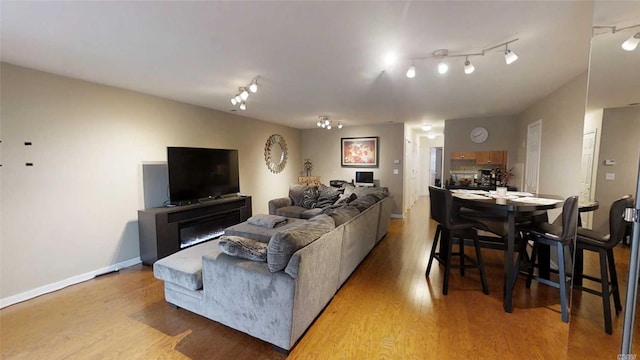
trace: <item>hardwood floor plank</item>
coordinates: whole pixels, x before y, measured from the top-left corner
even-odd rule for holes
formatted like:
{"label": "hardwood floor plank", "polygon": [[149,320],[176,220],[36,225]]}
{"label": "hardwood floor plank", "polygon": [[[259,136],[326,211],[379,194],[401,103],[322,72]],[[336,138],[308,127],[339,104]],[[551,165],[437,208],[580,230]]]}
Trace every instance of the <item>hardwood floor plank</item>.
{"label": "hardwood floor plank", "polygon": [[[458,271],[452,271],[448,296],[442,296],[443,268],[435,261],[429,279],[424,275],[436,225],[429,220],[429,198],[420,198],[404,219],[393,219],[388,233],[345,283],[288,356],[292,359],[569,359],[615,359],[619,351],[623,317],[613,317],[614,335],[605,335],[601,298],[573,290],[571,325],[560,322],[558,290],[534,283],[530,289],[525,288],[523,278],[519,278],[514,293],[514,313],[508,314],[502,310],[503,253],[495,250],[482,249],[490,294],[483,295],[477,270],[469,269],[462,278]],[[164,301],[163,284],[154,278],[150,267],[135,266],[0,310],[0,358],[8,359],[285,359],[287,355],[277,351],[269,344],[185,310],[172,308]],[[620,246],[615,249],[623,305],[627,280],[628,248]],[[597,258],[587,254],[585,258],[585,271],[598,273]]]}

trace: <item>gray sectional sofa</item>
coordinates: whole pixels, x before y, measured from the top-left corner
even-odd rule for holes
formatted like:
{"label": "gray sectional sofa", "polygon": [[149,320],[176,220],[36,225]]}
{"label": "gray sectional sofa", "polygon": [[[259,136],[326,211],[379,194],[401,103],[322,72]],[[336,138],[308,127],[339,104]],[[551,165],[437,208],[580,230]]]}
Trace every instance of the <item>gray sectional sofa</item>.
{"label": "gray sectional sofa", "polygon": [[[327,205],[310,220],[289,219],[285,225],[271,229],[261,228],[245,223],[229,228],[221,239],[214,240],[191,247],[157,261],[153,266],[155,277],[164,281],[166,302],[188,310],[270,343],[287,351],[291,349],[359,264],[388,231],[393,203],[387,192],[379,189],[368,194],[362,192],[359,197],[348,204],[344,203]],[[255,242],[251,250],[266,249],[266,260],[257,261],[230,255],[223,251],[225,239],[236,237]],[[275,203],[283,202],[275,198]]]}

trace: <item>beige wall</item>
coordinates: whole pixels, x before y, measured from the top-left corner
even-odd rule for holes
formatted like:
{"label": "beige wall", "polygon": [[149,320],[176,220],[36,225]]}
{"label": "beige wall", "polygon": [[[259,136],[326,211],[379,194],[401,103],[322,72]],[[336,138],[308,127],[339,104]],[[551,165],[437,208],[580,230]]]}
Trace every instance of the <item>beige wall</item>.
{"label": "beige wall", "polygon": [[[3,63],[1,67],[1,114],[2,124],[1,211],[0,300],[26,293],[35,294],[53,284],[60,284],[121,262],[134,261],[139,257],[137,210],[143,206],[141,169],[144,162],[166,161],[166,146],[186,146],[220,148],[233,148],[239,150],[241,192],[253,196],[253,213],[267,213],[267,201],[277,195],[286,194],[290,183],[296,181],[302,165],[300,130],[115,88],[53,75]],[[273,132],[283,135],[289,147],[289,163],[281,174],[271,174],[266,167],[263,154],[265,141]],[[24,147],[24,141],[32,141],[32,147]],[[26,167],[25,162],[34,162],[34,167]]]}
{"label": "beige wall", "polygon": [[[345,180],[350,181],[355,178],[357,168],[341,167],[341,137],[360,137],[379,136],[379,168],[366,168],[361,170],[374,172],[374,179],[380,181],[380,186],[388,187],[393,196],[394,206],[392,211],[396,216],[402,214],[403,198],[403,175],[404,159],[403,134],[404,124],[386,124],[378,125],[337,128],[331,130],[319,129],[312,129],[302,130],[302,156],[299,164],[291,164],[301,169],[304,158],[310,158],[313,164],[312,176],[320,176],[323,184],[328,184],[330,180]],[[393,175],[393,169],[398,169],[398,175]],[[400,164],[394,164],[394,160],[399,160]],[[281,193],[286,196],[286,191]]]}
{"label": "beige wall", "polygon": [[587,79],[587,73],[585,72],[570,81],[520,114],[518,136],[519,150],[515,161],[524,163],[526,156],[526,142],[528,125],[542,118],[542,139],[540,159],[539,182],[539,192],[543,194],[554,194],[564,197],[578,195],[580,182],[582,143],[585,114]]}
{"label": "beige wall", "polygon": [[[600,203],[600,208],[594,212],[593,229],[606,233],[609,231],[608,216],[611,203],[620,197],[627,194],[635,196],[637,181],[640,150],[640,107],[626,107],[625,108],[605,109],[602,122],[602,132],[597,173],[597,182],[595,199]],[[615,180],[605,180],[606,173],[615,173]],[[603,165],[606,160],[615,160],[615,165],[607,166]]]}
{"label": "beige wall", "polygon": [[[464,151],[499,151],[504,150],[508,151],[508,156],[507,169],[513,168],[515,161],[515,154],[517,150],[517,118],[512,116],[505,116],[503,117],[491,117],[459,119],[451,119],[445,121],[444,141],[444,149],[443,153],[444,161],[444,166],[443,181],[449,179],[451,164],[450,158],[451,152]],[[478,144],[471,141],[470,134],[472,130],[477,127],[483,127],[487,129],[489,133],[489,137],[484,143]]]}

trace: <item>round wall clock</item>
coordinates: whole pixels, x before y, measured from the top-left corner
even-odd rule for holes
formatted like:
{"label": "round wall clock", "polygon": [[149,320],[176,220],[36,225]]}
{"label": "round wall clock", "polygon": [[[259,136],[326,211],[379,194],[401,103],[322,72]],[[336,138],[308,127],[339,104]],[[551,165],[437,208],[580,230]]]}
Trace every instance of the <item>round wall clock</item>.
{"label": "round wall clock", "polygon": [[482,127],[476,127],[471,131],[470,136],[471,140],[476,143],[481,143],[485,142],[488,138],[489,134],[487,129]]}

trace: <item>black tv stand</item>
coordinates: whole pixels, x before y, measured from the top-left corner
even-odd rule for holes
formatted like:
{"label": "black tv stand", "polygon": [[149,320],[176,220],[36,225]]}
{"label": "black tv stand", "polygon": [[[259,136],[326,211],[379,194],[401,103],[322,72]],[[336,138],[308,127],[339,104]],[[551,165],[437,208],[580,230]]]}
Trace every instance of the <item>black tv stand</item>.
{"label": "black tv stand", "polygon": [[233,196],[228,198],[218,199],[207,199],[207,201],[171,207],[153,208],[138,211],[138,220],[141,261],[146,265],[151,265],[157,260],[172,254],[182,249],[210,239],[218,234],[227,227],[247,220],[252,214],[251,196]]}

